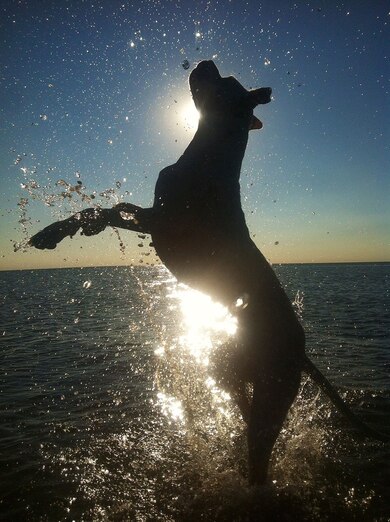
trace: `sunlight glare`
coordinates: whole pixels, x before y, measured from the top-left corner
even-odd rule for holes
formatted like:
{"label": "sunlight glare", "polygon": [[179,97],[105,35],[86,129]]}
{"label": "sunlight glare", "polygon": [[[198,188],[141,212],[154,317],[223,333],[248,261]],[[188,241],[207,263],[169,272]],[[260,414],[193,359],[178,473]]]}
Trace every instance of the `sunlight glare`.
{"label": "sunlight glare", "polygon": [[163,415],[164,415],[174,421],[177,421],[183,423],[185,422],[183,407],[181,401],[172,396],[170,396],[162,392],[157,393],[157,398],[160,404]]}
{"label": "sunlight glare", "polygon": [[181,112],[181,116],[183,121],[186,128],[190,130],[196,130],[198,126],[199,118],[200,120],[200,114],[197,110],[192,100],[185,105]]}
{"label": "sunlight glare", "polygon": [[[231,343],[237,329],[237,318],[232,315],[226,307],[213,301],[210,297],[183,284],[174,283],[169,289],[167,296],[171,301],[170,309],[174,314],[173,326],[174,336],[170,342],[156,347],[154,352],[162,366],[160,371],[164,378],[160,381],[157,402],[163,415],[182,428],[187,429],[186,406],[194,401],[198,404],[196,419],[202,424],[202,431],[212,434],[218,429],[226,429],[235,431],[236,413],[231,395],[223,389],[214,374],[216,361],[219,357],[219,352],[224,343]],[[191,412],[191,423],[195,422],[195,415]],[[165,378],[166,387],[162,384]]]}
{"label": "sunlight glare", "polygon": [[180,339],[182,345],[185,346],[198,363],[208,367],[210,353],[213,346],[213,339],[220,342],[224,339],[235,334],[237,327],[237,319],[230,314],[226,307],[213,301],[210,297],[199,292],[188,288],[183,286],[176,291],[175,296],[178,300],[181,313],[183,317],[184,333]]}

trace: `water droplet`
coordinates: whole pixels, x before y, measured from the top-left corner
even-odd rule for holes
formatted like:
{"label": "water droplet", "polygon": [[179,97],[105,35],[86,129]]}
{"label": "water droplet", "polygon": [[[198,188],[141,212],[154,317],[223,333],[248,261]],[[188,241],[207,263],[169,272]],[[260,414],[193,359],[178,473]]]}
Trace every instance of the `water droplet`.
{"label": "water droplet", "polygon": [[70,186],[65,180],[61,179],[56,182],[57,187],[58,186],[62,186],[66,187]]}
{"label": "water droplet", "polygon": [[238,309],[244,309],[248,306],[249,300],[249,296],[246,292],[239,297],[237,299],[235,303],[235,308]]}
{"label": "water droplet", "polygon": [[120,215],[123,220],[127,221],[132,220],[136,223],[137,223],[137,221],[134,214],[132,213],[127,212],[123,211],[120,211]]}

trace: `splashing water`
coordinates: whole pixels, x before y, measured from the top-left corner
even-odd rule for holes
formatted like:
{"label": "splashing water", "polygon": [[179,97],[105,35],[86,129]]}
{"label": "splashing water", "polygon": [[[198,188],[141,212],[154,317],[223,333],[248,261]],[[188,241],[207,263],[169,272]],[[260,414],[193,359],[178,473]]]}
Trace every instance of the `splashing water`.
{"label": "splashing water", "polygon": [[237,321],[224,306],[214,302],[207,296],[184,285],[175,283],[168,291],[171,313],[178,314],[181,318],[172,336],[164,337],[155,352],[159,359],[158,378],[159,399],[157,404],[161,407],[163,414],[186,430],[188,438],[197,449],[197,458],[199,467],[207,467],[211,453],[220,451],[222,455],[231,454],[234,439],[238,437],[243,427],[238,411],[229,393],[221,388],[212,374],[213,366],[210,361],[222,345],[233,339],[237,328]]}
{"label": "splashing water", "polygon": [[[202,477],[199,488],[202,492],[195,502],[187,492],[182,492],[182,502],[187,502],[193,519],[208,510],[212,519],[224,504],[222,520],[232,520],[230,511],[236,509],[241,517],[247,508],[254,518],[261,512],[270,519],[292,511],[297,518],[305,519],[309,511],[314,520],[329,509],[327,498],[333,498],[331,510],[349,515],[369,509],[374,499],[374,493],[361,485],[353,491],[344,487],[342,481],[335,485],[333,480],[326,479],[335,475],[336,457],[342,447],[354,447],[350,436],[331,424],[331,409],[310,379],[304,380],[275,446],[271,463],[272,488],[251,490],[246,484],[246,427],[232,398],[219,384],[212,374],[211,358],[221,356],[224,344],[234,339],[237,326],[235,318],[225,308],[204,295],[179,284],[167,284],[167,294],[172,314],[178,313],[181,318],[172,332],[165,330],[155,354],[159,362],[156,378],[157,390],[156,405],[178,433],[184,434],[190,451],[188,467],[192,469],[190,483],[195,480],[193,475]],[[301,317],[303,313],[303,292],[297,291],[293,304]],[[245,306],[246,299],[244,295],[238,300],[237,307]]]}
{"label": "splashing water", "polygon": [[[23,177],[20,183],[20,188],[27,193],[28,197],[22,195],[17,204],[19,215],[18,221],[21,226],[23,240],[19,242],[14,242],[14,251],[27,251],[29,238],[36,230],[32,219],[29,215],[32,211],[30,202],[41,203],[53,210],[53,220],[60,220],[68,217],[87,207],[100,208],[108,204],[114,205],[124,201],[124,195],[128,196],[132,193],[126,190],[123,196],[118,190],[123,186],[121,182],[115,181],[115,188],[110,187],[97,193],[96,190],[89,191],[81,179],[81,174],[78,169],[74,174],[77,179],[75,184],[63,178],[54,180],[53,175],[57,167],[48,167],[44,175],[48,176],[46,182],[38,179],[44,177],[38,173],[39,168],[35,166],[20,165],[22,161],[26,161],[27,154],[23,153],[16,157],[14,164],[18,166]],[[118,231],[114,229],[122,255],[125,253],[125,247]],[[135,219],[133,215],[121,216],[125,219]]]}
{"label": "splashing water", "polygon": [[299,318],[302,320],[304,308],[304,294],[302,291],[298,290],[292,303]]}
{"label": "splashing water", "polygon": [[125,254],[125,246],[123,241],[120,235],[119,230],[115,227],[113,227],[114,234],[115,234],[119,242],[120,251],[122,256],[126,255]]}

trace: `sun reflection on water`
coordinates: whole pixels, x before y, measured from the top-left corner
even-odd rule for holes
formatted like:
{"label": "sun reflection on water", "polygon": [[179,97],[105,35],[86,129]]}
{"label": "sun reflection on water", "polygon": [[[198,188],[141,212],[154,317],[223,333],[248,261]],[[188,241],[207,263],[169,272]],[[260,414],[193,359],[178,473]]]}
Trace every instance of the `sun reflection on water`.
{"label": "sun reflection on water", "polygon": [[179,421],[177,422],[184,423],[184,414],[183,407],[181,401],[177,399],[162,392],[157,393],[157,398],[160,404],[162,412],[165,416],[174,421]]}
{"label": "sun reflection on water", "polygon": [[218,349],[236,334],[238,320],[222,305],[213,301],[210,297],[180,284],[174,284],[167,296],[171,304],[170,308],[174,317],[172,337],[164,338],[160,346],[154,352],[161,363],[158,387],[157,402],[164,416],[184,427],[188,421],[202,423],[202,429],[209,432],[215,432],[216,426],[223,419],[232,423],[233,402],[230,395],[220,387],[213,375],[213,365],[218,355]]}
{"label": "sun reflection on water", "polygon": [[180,286],[171,296],[178,300],[180,312],[183,318],[183,326],[184,331],[180,338],[180,342],[195,359],[197,363],[208,366],[209,362],[209,356],[214,344],[218,345],[229,337],[235,334],[237,327],[237,320],[229,312],[226,307],[213,301],[210,297],[197,291]]}

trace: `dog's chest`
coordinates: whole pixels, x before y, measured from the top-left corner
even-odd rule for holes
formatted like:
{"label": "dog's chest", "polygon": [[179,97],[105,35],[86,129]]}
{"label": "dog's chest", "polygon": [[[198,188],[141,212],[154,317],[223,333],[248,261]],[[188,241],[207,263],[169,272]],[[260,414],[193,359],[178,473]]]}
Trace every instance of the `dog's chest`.
{"label": "dog's chest", "polygon": [[182,167],[174,165],[160,172],[158,180],[156,184],[154,205],[168,220],[189,221],[188,225],[192,228],[198,223],[219,226],[228,219],[232,209],[240,210],[240,190],[239,183],[232,181],[231,176],[224,177],[213,169]]}
{"label": "dog's chest", "polygon": [[186,280],[190,274],[192,284],[194,275],[203,273],[214,259],[217,252],[223,250],[223,245],[235,232],[238,223],[242,229],[246,228],[240,204],[239,185],[235,187],[226,179],[224,183],[219,182],[213,175],[207,175],[204,170],[192,168],[181,169],[174,165],[161,171],[156,185],[154,207],[159,214],[158,227],[153,234],[153,240],[157,253],[167,266],[179,279]]}

